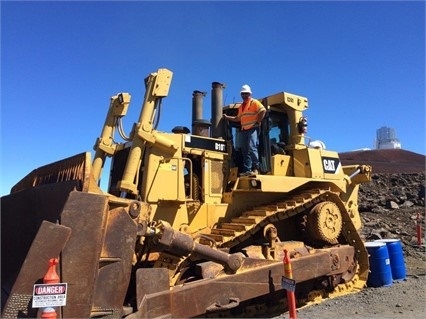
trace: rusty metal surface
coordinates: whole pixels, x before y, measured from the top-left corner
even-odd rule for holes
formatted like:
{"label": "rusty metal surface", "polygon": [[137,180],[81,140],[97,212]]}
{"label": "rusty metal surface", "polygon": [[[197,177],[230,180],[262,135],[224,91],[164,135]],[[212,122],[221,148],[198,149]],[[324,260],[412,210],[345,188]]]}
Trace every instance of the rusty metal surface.
{"label": "rusty metal surface", "polygon": [[[140,269],[136,272],[137,288],[137,305],[143,304],[144,305],[139,311],[134,318],[155,318],[168,315],[171,308],[170,300],[167,295],[163,295],[164,293],[169,291],[169,276],[167,268],[153,268],[151,269]],[[147,298],[147,296],[156,295],[154,294],[160,293],[165,298]]]}
{"label": "rusty metal surface", "polygon": [[195,254],[200,257],[216,262],[225,266],[227,271],[232,272],[236,272],[241,266],[242,259],[239,254],[230,254],[220,250],[210,248],[209,246],[203,245],[197,242],[189,235],[175,230],[166,222],[162,221],[162,234],[159,243],[166,247],[170,251],[178,255],[185,256],[189,254]]}
{"label": "rusty metal surface", "polygon": [[109,210],[108,197],[104,195],[76,192],[72,192],[62,215],[62,224],[70,227],[73,231],[70,239],[63,251],[62,258],[63,265],[68,265],[63,269],[62,276],[63,281],[68,283],[70,288],[67,298],[67,307],[63,308],[63,318],[88,318],[92,315],[104,315],[110,318],[120,318],[126,293],[130,278],[131,266],[136,237],[137,227],[124,208]]}
{"label": "rusty metal surface", "polygon": [[[6,285],[12,286],[24,261],[43,220],[55,223],[59,219],[62,210],[70,192],[76,185],[74,181],[58,184],[53,187],[49,185],[28,189],[2,197],[1,202],[1,275],[2,288]],[[4,304],[4,299],[2,293],[2,307]]]}
{"label": "rusty metal surface", "polygon": [[[61,264],[63,265],[61,281],[68,283],[70,288],[67,295],[67,306],[63,308],[63,318],[87,318],[92,314],[107,314],[111,318],[120,318],[123,310],[123,304],[130,278],[132,257],[136,239],[137,227],[125,208],[116,208],[110,211],[108,197],[104,195],[74,191],[78,186],[74,180],[53,185],[44,185],[20,191],[2,198],[2,291],[2,307],[6,304],[7,292],[11,290],[26,255],[36,235],[38,227],[44,220],[54,222],[58,221],[68,229],[72,229],[72,234],[61,255]],[[11,295],[10,302],[18,310],[10,310],[6,313],[13,313],[12,318],[19,311],[19,317],[32,316],[31,309],[24,309],[32,295],[32,289],[28,293],[22,293],[22,289],[15,289],[15,293]],[[55,249],[57,258],[63,247],[62,241],[51,236],[48,242],[59,247]],[[44,245],[46,240],[42,238],[34,241],[33,245]],[[23,281],[31,283],[31,289],[35,280],[30,280],[26,277]],[[43,275],[46,270],[43,262]],[[34,272],[27,269],[29,274],[34,274]],[[50,249],[48,244],[45,249]],[[37,265],[41,262],[36,260]]]}
{"label": "rusty metal surface", "polygon": [[89,179],[88,177],[90,170],[90,153],[85,152],[35,169],[20,181],[12,188],[11,193],[13,193],[42,185],[52,184],[56,184],[69,181],[75,181],[79,186],[79,190],[86,190],[88,187],[87,183]]}
{"label": "rusty metal surface", "polygon": [[106,221],[106,213],[108,201],[107,196],[95,195],[86,193],[72,192],[63,212],[61,221],[63,225],[70,227],[73,231],[72,235],[62,254],[62,264],[67,265],[62,271],[62,281],[67,282],[70,287],[67,298],[67,307],[64,307],[63,312],[64,318],[89,318],[92,306],[92,300],[97,272],[97,265],[101,249]]}
{"label": "rusty metal surface", "polygon": [[8,300],[2,314],[2,318],[34,318],[37,314],[37,309],[33,309],[31,303],[33,288],[34,283],[42,283],[42,278],[46,273],[49,265],[48,261],[52,258],[57,258],[70,236],[71,232],[70,228],[45,221],[43,221],[37,233],[20,270],[19,274],[13,286]]}
{"label": "rusty metal surface", "polygon": [[[234,300],[245,301],[262,295],[271,294],[281,289],[281,279],[284,273],[283,263],[272,261],[246,258],[237,274],[219,276],[215,278],[201,280],[185,284],[161,291],[157,291],[146,295],[142,298],[137,298],[140,302],[137,315],[133,318],[152,318],[170,315],[179,318],[198,316],[205,313],[207,309],[212,309],[212,305],[222,305],[226,307],[230,306]],[[354,256],[354,250],[352,246],[342,246],[327,250],[323,250],[313,254],[293,259],[292,260],[293,277],[298,283],[323,276],[328,276],[347,271],[351,264],[349,260]],[[138,281],[138,287],[147,284],[146,282]],[[142,276],[137,279],[143,280]]]}
{"label": "rusty metal surface", "polygon": [[137,230],[137,226],[131,219],[124,208],[118,208],[108,212],[105,234],[102,248],[99,259],[99,268],[96,280],[93,302],[94,308],[108,309],[109,308],[117,308],[121,311],[130,278],[132,266],[132,258],[134,251]]}

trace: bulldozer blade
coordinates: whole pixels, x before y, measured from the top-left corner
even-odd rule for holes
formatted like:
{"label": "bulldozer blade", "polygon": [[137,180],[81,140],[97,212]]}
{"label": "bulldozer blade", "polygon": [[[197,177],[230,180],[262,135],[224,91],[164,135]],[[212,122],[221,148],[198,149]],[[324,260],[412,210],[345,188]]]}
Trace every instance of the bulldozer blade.
{"label": "bulldozer blade", "polygon": [[60,219],[60,215],[69,194],[75,187],[75,183],[69,182],[52,186],[50,185],[45,185],[35,188],[30,188],[5,196],[1,198],[1,280],[2,284],[10,280],[13,282],[17,275],[26,257],[28,251],[40,227],[43,220],[55,223]]}
{"label": "bulldozer blade", "polygon": [[63,183],[74,183],[76,188],[84,192],[97,190],[96,184],[91,173],[91,157],[90,152],[85,152],[38,168],[32,171],[15,185],[11,188],[11,193],[15,193],[27,189],[39,187],[43,185],[57,185]]}
{"label": "bulldozer blade", "polygon": [[137,286],[137,303],[147,305],[141,310],[140,317],[143,318],[149,318],[168,317],[172,314],[168,312],[171,310],[171,298],[151,298],[151,296],[160,293],[160,295],[166,291],[169,291],[169,276],[168,269],[164,268],[155,268],[151,269],[139,269],[136,273],[137,282],[144,283]]}
{"label": "bulldozer blade", "polygon": [[[10,295],[3,310],[2,318],[35,318],[38,310],[31,307],[31,303],[34,283],[43,283],[42,280],[48,269],[49,263],[49,259],[54,258],[58,258],[60,253],[66,244],[71,234],[71,228],[53,223],[47,221],[43,221],[33,241],[15,282],[11,290]],[[9,257],[3,256],[4,260]]]}
{"label": "bulldozer blade", "polygon": [[61,222],[73,230],[71,237],[62,253],[62,280],[72,287],[67,294],[67,306],[62,309],[64,318],[85,318],[107,316],[111,318],[122,318],[123,304],[131,274],[132,260],[137,234],[137,226],[123,207],[111,208],[108,196],[97,194],[72,191],[61,215]]}
{"label": "bulldozer blade", "polygon": [[[74,190],[85,192],[89,191],[91,178],[90,167],[90,153],[83,153],[72,157],[35,169],[14,186],[9,195],[1,197],[1,276],[2,288],[7,281],[12,286],[43,220],[61,224],[61,214],[70,194]],[[2,293],[2,308],[5,301]]]}

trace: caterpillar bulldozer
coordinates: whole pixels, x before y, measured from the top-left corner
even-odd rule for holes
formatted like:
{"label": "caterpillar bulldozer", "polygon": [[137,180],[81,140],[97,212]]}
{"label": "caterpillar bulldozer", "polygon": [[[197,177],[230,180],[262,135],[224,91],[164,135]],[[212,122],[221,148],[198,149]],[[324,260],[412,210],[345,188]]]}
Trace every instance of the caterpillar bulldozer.
{"label": "caterpillar bulldozer", "polygon": [[[94,153],[86,152],[35,169],[13,186],[9,194],[1,198],[1,246],[2,318],[36,318],[38,309],[32,308],[33,286],[42,282],[50,258],[58,258],[57,270],[61,283],[67,283],[66,305],[58,308],[60,318],[123,318],[249,317],[276,306],[283,314],[288,306],[283,282],[284,274],[283,259],[285,250],[290,256],[297,306],[344,294],[357,292],[365,286],[369,271],[368,255],[359,234],[361,223],[358,208],[358,191],[360,183],[371,181],[371,167],[364,165],[343,166],[337,152],[307,144],[307,120],[303,113],[309,108],[307,98],[282,91],[259,99],[267,111],[259,129],[259,156],[261,160],[258,174],[239,176],[242,167],[239,123],[226,121],[222,114],[235,115],[241,103],[223,105],[224,84],[213,81],[211,95],[211,122],[202,118],[203,98],[207,92],[194,91],[192,101],[192,127],[176,126],[168,133],[157,130],[163,101],[168,94],[173,74],[169,69],[161,68],[144,78],[145,94],[139,117],[126,137],[122,122],[130,105],[131,95],[124,92],[112,96],[104,124],[94,146]],[[106,161],[110,164],[108,190],[101,190],[100,183]],[[123,141],[117,142],[116,131]]]}

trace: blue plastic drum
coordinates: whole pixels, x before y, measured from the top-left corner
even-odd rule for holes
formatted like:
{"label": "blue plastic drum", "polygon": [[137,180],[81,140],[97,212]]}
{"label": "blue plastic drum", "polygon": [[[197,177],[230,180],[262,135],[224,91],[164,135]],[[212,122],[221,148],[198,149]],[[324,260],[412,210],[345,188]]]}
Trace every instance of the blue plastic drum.
{"label": "blue plastic drum", "polygon": [[402,280],[406,278],[406,269],[404,259],[403,251],[401,241],[398,239],[383,239],[379,240],[376,240],[376,242],[382,242],[386,244],[388,251],[390,261],[391,269],[393,280]]}
{"label": "blue plastic drum", "polygon": [[386,243],[374,241],[375,242],[366,242],[365,246],[369,254],[370,272],[367,282],[367,287],[377,287],[388,286],[392,285],[393,281],[388,251]]}

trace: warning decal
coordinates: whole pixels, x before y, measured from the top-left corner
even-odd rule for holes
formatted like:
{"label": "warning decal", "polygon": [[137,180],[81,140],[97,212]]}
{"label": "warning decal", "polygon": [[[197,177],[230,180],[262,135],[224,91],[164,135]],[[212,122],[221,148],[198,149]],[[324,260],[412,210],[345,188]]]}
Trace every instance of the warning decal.
{"label": "warning decal", "polygon": [[281,285],[282,288],[287,290],[288,291],[294,292],[295,290],[296,285],[296,281],[293,279],[282,276]]}
{"label": "warning decal", "polygon": [[56,284],[34,284],[32,307],[34,308],[49,307],[58,307],[66,305],[67,283],[58,283]]}

